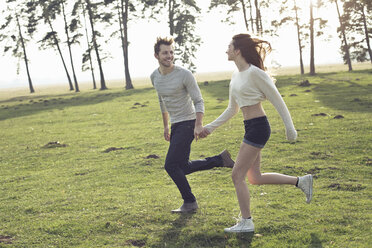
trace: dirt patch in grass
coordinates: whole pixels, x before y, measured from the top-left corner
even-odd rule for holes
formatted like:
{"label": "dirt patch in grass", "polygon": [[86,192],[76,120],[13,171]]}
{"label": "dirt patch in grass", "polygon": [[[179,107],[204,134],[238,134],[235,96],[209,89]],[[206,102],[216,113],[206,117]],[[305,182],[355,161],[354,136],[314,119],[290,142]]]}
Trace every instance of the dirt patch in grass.
{"label": "dirt patch in grass", "polygon": [[312,114],[312,116],[329,116],[325,113],[319,113],[317,114]]}
{"label": "dirt patch in grass", "polygon": [[12,244],[13,238],[10,236],[8,236],[0,235],[0,243],[11,244]]}
{"label": "dirt patch in grass", "polygon": [[102,152],[107,153],[112,151],[123,150],[125,149],[123,147],[110,147],[106,149]]}
{"label": "dirt patch in grass", "polygon": [[326,170],[339,170],[339,168],[333,167],[327,167],[323,168],[317,167],[315,167],[307,171],[308,174],[311,174],[315,177],[313,178],[317,178],[319,177],[318,175],[321,171]]}
{"label": "dirt patch in grass", "polygon": [[311,86],[311,83],[307,80],[302,81],[301,84],[300,82],[298,86],[303,87],[307,87]]}
{"label": "dirt patch in grass", "polygon": [[131,245],[137,247],[144,247],[146,244],[147,243],[143,240],[135,240],[129,239],[131,240],[127,240],[125,244],[127,245]]}
{"label": "dirt patch in grass", "polygon": [[310,154],[312,159],[325,159],[333,157],[334,156],[326,152],[311,152]]}
{"label": "dirt patch in grass", "polygon": [[45,148],[54,148],[63,147],[67,147],[67,145],[66,144],[62,144],[58,141],[51,141],[53,142],[49,142],[42,147]]}
{"label": "dirt patch in grass", "polygon": [[345,117],[342,115],[337,115],[333,118],[336,119],[343,119]]}
{"label": "dirt patch in grass", "polygon": [[366,157],[364,161],[367,166],[372,166],[372,159],[367,157]]}
{"label": "dirt patch in grass", "polygon": [[123,150],[140,150],[140,148],[134,147],[110,147],[106,149],[102,152],[105,153],[107,153],[112,151]]}
{"label": "dirt patch in grass", "polygon": [[309,170],[308,173],[308,174],[312,174],[315,178],[316,176],[322,169],[323,168],[316,167],[314,168]]}
{"label": "dirt patch in grass", "polygon": [[161,158],[157,155],[155,154],[151,154],[145,157],[147,159],[157,159]]}
{"label": "dirt patch in grass", "polygon": [[337,190],[346,191],[359,191],[364,189],[367,187],[360,185],[362,184],[351,185],[353,184],[344,184],[334,183],[330,185],[329,184],[328,188]]}

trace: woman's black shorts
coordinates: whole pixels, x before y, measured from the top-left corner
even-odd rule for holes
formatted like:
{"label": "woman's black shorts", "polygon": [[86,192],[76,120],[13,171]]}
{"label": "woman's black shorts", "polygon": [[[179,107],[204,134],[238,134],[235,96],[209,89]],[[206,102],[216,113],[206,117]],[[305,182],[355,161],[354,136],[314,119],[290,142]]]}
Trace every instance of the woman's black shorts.
{"label": "woman's black shorts", "polygon": [[250,145],[255,146],[253,147],[263,148],[270,137],[271,131],[270,125],[266,116],[262,116],[262,117],[255,118],[247,120],[244,120],[245,132],[243,142]]}

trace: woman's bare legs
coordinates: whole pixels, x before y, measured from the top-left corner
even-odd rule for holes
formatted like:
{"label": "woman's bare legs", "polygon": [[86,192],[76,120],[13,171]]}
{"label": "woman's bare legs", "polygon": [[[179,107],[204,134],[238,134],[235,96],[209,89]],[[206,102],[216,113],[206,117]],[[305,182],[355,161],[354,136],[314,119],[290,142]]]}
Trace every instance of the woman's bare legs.
{"label": "woman's bare legs", "polygon": [[285,184],[296,185],[297,179],[297,177],[282,174],[276,173],[267,173],[261,174],[260,168],[261,152],[259,152],[255,162],[252,164],[254,165],[249,168],[247,175],[250,184],[258,185],[267,184]]}
{"label": "woman's bare legs", "polygon": [[252,167],[257,158],[259,154],[261,149],[252,146],[244,143],[242,143],[232,171],[232,179],[235,187],[238,200],[242,216],[244,219],[251,217],[250,210],[250,197],[249,190],[246,183],[245,178],[249,169]]}
{"label": "woman's bare legs", "polygon": [[290,176],[276,173],[267,173],[261,174],[260,169],[261,149],[247,144],[242,142],[234,167],[232,173],[232,179],[235,187],[238,200],[241,212],[243,218],[247,218],[251,217],[250,210],[250,194],[245,179],[246,175],[251,184],[288,184],[295,185],[297,181],[297,177]]}

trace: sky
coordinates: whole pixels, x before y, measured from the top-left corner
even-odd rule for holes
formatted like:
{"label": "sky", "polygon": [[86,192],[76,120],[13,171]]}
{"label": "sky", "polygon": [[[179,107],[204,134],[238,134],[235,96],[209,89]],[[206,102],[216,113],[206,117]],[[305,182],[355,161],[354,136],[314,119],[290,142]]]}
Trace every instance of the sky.
{"label": "sky", "polygon": [[[232,36],[245,31],[240,11],[235,14],[237,24],[229,25],[220,21],[222,15],[216,10],[207,13],[208,1],[201,1],[198,3],[202,9],[202,15],[197,25],[196,33],[200,36],[203,42],[196,53],[195,63],[197,67],[197,73],[224,71],[231,71],[235,69],[234,63],[228,61],[225,52]],[[169,29],[165,18],[161,23],[153,20],[142,20],[130,23],[128,36],[130,41],[129,52],[129,68],[132,79],[147,77],[159,66],[153,54],[153,46],[158,36],[167,36]],[[30,42],[27,47],[27,51],[30,62],[29,66],[32,80],[35,88],[39,85],[66,84],[67,80],[61,61],[56,52],[52,50],[40,51],[36,45]],[[279,32],[277,38],[266,37],[271,43],[273,51],[266,62],[267,65],[276,67],[299,66],[299,54],[295,26],[289,26]],[[327,15],[329,19],[329,24],[325,31],[327,37],[331,36],[328,40],[316,39],[315,64],[342,63],[342,57],[339,52],[340,42],[336,32],[337,24],[337,17],[325,12],[318,12],[319,15]],[[27,87],[28,83],[24,62],[20,62],[20,72],[17,76],[17,60],[8,55],[4,56],[0,55],[0,88]],[[111,58],[104,62],[103,67],[106,80],[116,80],[124,79],[123,58],[119,42],[114,40],[104,45],[107,50],[111,52]],[[87,45],[82,41],[81,46],[76,45],[72,47],[75,67],[78,82],[84,82],[92,80],[90,72],[81,72],[81,54]],[[305,66],[309,64],[309,49],[304,49],[304,60]],[[70,69],[70,65],[66,47],[64,57]],[[96,65],[96,80],[99,81],[99,73]]]}

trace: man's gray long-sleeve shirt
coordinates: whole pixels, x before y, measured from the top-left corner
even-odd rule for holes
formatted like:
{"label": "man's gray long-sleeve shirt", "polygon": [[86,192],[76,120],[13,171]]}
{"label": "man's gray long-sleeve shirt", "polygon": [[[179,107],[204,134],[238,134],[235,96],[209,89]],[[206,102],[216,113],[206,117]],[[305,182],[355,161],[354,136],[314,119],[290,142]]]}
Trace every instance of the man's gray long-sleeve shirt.
{"label": "man's gray long-sleeve shirt", "polygon": [[173,70],[170,74],[162,75],[157,68],[150,76],[152,83],[158,94],[160,106],[162,112],[168,112],[170,117],[170,121],[172,124],[183,121],[196,119],[196,112],[204,113],[204,102],[200,90],[194,77],[190,71],[184,68],[175,65]]}

